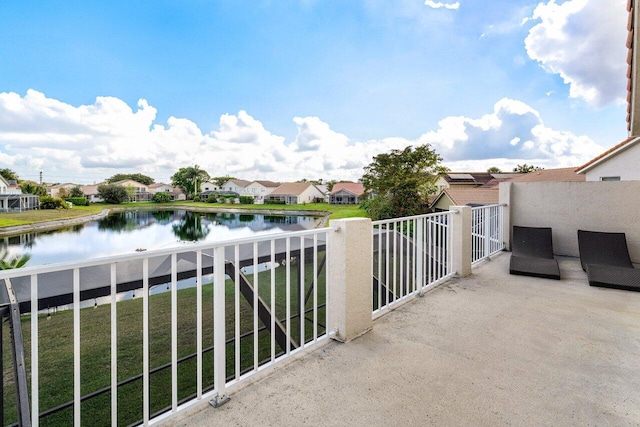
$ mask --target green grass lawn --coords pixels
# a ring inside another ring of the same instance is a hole
[[[111,205],[99,203],[88,206],[75,206],[71,209],[53,210],[39,210],[19,212],[0,213],[0,228],[40,223],[77,218],[96,214],[105,209],[173,208],[178,209],[182,207],[196,209],[200,208],[204,209],[227,208],[251,210],[296,211],[315,211],[330,212],[329,220],[334,219],[356,217],[367,217],[366,212],[357,205],[332,205],[327,203],[292,205],[274,205],[270,204],[258,205],[247,205],[208,203],[200,202],[181,201],[162,204],[147,202],[128,203],[117,205]]]
[[[43,411],[73,400],[73,312],[69,310],[39,317],[39,352],[40,410]],[[111,317],[110,304],[81,310],[81,394],[85,395],[110,386]],[[142,373],[142,299],[136,290],[136,299],[117,302],[118,354],[118,380],[122,381]],[[151,369],[171,363],[171,292],[163,292],[149,297],[149,356]],[[189,288],[177,291],[178,343],[178,358],[187,357],[196,352],[196,288]],[[296,315],[300,298],[296,281],[297,261],[291,261],[291,323],[287,326],[286,311],[286,269],[282,267],[275,269],[275,314],[296,341],[300,341],[300,320]],[[118,387],[118,425],[128,425],[142,418],[142,379]],[[254,368],[253,308],[240,294],[239,314],[240,320],[240,372]],[[15,390],[13,382],[9,327],[5,320],[3,326],[4,426],[15,421]],[[155,413],[171,405],[171,368],[159,370],[150,376],[150,413]],[[227,280],[225,295],[226,302],[227,376],[235,376],[235,287],[232,280]],[[110,390],[103,394],[85,401],[81,405],[83,424],[90,423],[95,426],[110,425]],[[178,399],[186,399],[196,392],[196,358],[191,358],[178,365]],[[213,346],[213,291],[211,283],[203,286],[203,349]],[[55,414],[41,418],[40,426],[72,425],[74,408],[70,407]],[[264,330],[258,334],[258,359],[261,363],[269,359],[271,354],[270,332]],[[258,288],[260,297],[269,305],[271,299],[270,270],[258,274]],[[213,351],[203,354],[203,387],[213,386]],[[30,370],[30,352],[31,332],[30,315],[24,315],[22,321],[28,373]],[[318,274],[317,299],[319,305],[324,304],[326,287],[325,268]],[[305,260],[305,290],[309,289],[313,280],[313,258],[308,256]],[[304,323],[305,342],[313,335],[313,314],[309,313]],[[325,310],[322,306],[318,311],[318,334],[325,333]],[[313,308],[312,295],[304,309]],[[318,254],[319,265],[325,254],[321,250]],[[254,276],[248,273],[247,280],[254,282]],[[276,355],[283,350],[276,346]],[[258,327],[264,326],[258,318]]]

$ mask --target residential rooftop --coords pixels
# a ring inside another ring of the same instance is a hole
[[[314,425],[640,425],[640,365],[637,360],[640,349],[640,293],[590,287],[577,258],[559,257],[562,281],[508,275],[509,255],[503,253],[475,267],[472,275],[447,281],[421,298],[417,298],[375,321],[370,332],[346,344],[331,341],[307,356],[282,365],[272,373],[235,392],[227,404],[216,409],[204,403],[196,409],[168,422],[172,426],[267,425],[289,426]]]

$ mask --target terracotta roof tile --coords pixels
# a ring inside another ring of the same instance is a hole
[[[534,171],[509,180],[511,182],[580,182],[586,180],[586,176],[577,174],[575,166],[569,168],[547,169]]]

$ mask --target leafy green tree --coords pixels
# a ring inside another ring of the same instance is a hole
[[[110,204],[120,204],[128,199],[128,195],[127,190],[123,186],[111,184],[102,184],[97,187],[98,194],[104,201]]]
[[[71,188],[70,193],[70,197],[76,198],[77,197],[84,197],[84,194],[81,187],[79,186],[75,186]]]
[[[16,172],[10,169],[6,168],[0,168],[0,175],[6,180],[13,180],[17,181],[19,180],[18,175]]]
[[[199,192],[199,184],[210,180],[209,174],[204,170],[200,169],[198,165],[194,165],[193,167],[186,167],[180,168],[171,178],[172,186],[182,188],[189,197],[191,198]]]
[[[361,180],[369,197],[362,205],[374,220],[414,215],[426,212],[427,197],[437,191],[435,183],[439,174],[449,171],[439,163],[443,160],[429,144],[414,147],[409,146],[402,150],[397,149],[375,156],[372,163],[365,167],[365,172]]]
[[[66,199],[70,197],[69,191],[65,188],[63,187],[59,189],[58,193],[58,197],[63,198],[61,199]]]
[[[228,181],[232,179],[236,179],[235,177],[227,176],[223,176],[219,177],[214,177],[209,179],[209,181],[214,183],[217,187],[221,187]]]
[[[501,171],[498,167],[492,166],[487,171],[487,173],[501,173]]]
[[[136,188],[132,185],[129,184],[124,186],[125,189],[127,194],[128,201],[134,201],[136,193]]]
[[[167,192],[159,192],[155,194],[154,194],[152,198],[152,201],[156,203],[167,203],[171,201],[171,195]]]
[[[21,191],[25,194],[31,194],[41,196],[46,196],[47,194],[46,188],[32,181],[23,181],[20,185]]]
[[[145,185],[149,185],[154,183],[156,181],[151,177],[147,176],[140,173],[132,173],[130,174],[116,174],[106,180],[107,183],[112,183],[128,179],[136,181],[141,183]]]
[[[527,173],[539,170],[542,170],[543,168],[525,163],[526,164],[520,165],[516,165],[518,166],[513,169],[514,172]]]

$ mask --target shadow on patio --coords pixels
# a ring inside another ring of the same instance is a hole
[[[452,280],[375,321],[371,332],[347,344],[332,342],[303,358],[279,367],[270,375],[233,393],[230,403],[216,409],[206,405],[169,421],[170,425],[183,426],[236,425],[462,425],[640,425],[640,293],[590,287],[577,258],[559,258],[562,281],[508,275],[509,254],[503,253],[477,266],[468,278]]]

